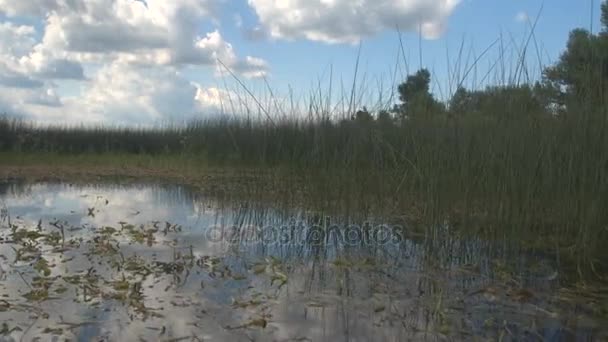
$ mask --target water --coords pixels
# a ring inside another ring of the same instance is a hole
[[[608,338],[608,290],[600,286],[580,287],[567,279],[562,261],[549,251],[526,250],[516,244],[461,236],[447,224],[418,231],[397,220],[368,217],[328,216],[296,208],[278,209],[267,204],[214,199],[181,186],[125,185],[0,184],[0,335],[9,340],[95,340],[334,341],[479,339],[484,340],[600,340]]]

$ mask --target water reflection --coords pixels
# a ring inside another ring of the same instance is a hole
[[[257,203],[220,201],[179,186],[135,185],[124,187],[103,185],[73,186],[66,184],[0,184],[1,225],[0,264],[0,317],[2,334],[14,339],[59,336],[70,339],[145,340],[165,339],[246,341],[255,340],[316,341],[427,340],[487,338],[509,340],[601,339],[607,337],[601,292],[585,298],[561,280],[559,261],[549,253],[526,251],[516,245],[459,237],[446,223],[420,233],[405,224],[374,218],[331,217],[294,208],[280,210]]]

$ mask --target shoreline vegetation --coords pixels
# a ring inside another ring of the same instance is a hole
[[[305,202],[320,208],[336,207],[357,212],[409,216],[430,225],[448,223],[474,235],[497,239],[514,239],[574,259],[580,276],[606,279],[608,260],[604,250],[608,239],[608,75],[608,6],[605,1],[602,6],[603,29],[597,35],[578,28],[571,33],[566,49],[556,64],[545,69],[541,80],[533,84],[518,81],[527,73],[523,61],[509,83],[480,90],[458,88],[449,101],[440,102],[430,93],[431,73],[424,68],[411,75],[396,89],[400,100],[392,107],[371,111],[364,107],[337,115],[329,109],[330,97],[311,99],[309,113],[301,117],[288,116],[259,107],[261,119],[228,117],[153,128],[79,127],[42,126],[7,117],[0,119],[0,176],[33,179],[88,180],[118,176],[176,181],[224,193],[242,193],[283,203]]]

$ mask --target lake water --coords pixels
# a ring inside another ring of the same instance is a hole
[[[430,227],[422,232],[396,220],[371,217],[332,216],[279,205],[214,199],[182,186],[134,185],[0,184],[0,340],[69,340],[266,341],[301,341],[504,340],[608,340],[608,287],[584,286],[567,279],[563,262],[549,251],[526,250],[517,244],[462,237],[447,224]]]

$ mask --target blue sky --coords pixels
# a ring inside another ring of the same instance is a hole
[[[488,46],[502,37],[473,68],[464,82],[467,87],[481,87],[495,82],[500,67],[492,68],[503,45],[507,67],[516,63],[518,50],[527,39],[536,16],[540,16],[527,56],[530,78],[537,78],[540,72],[537,49],[544,65],[556,60],[565,46],[569,31],[578,27],[599,29],[599,1],[567,0],[360,0],[358,5],[346,0],[241,0],[231,1],[201,0],[147,0],[147,6],[136,0],[84,0],[68,3],[58,0],[0,0],[0,110],[41,122],[142,124],[210,115],[226,110],[227,103],[237,97],[252,105],[240,86],[217,65],[218,58],[261,99],[268,98],[268,86],[279,100],[286,101],[290,87],[297,98],[307,99],[320,82],[326,95],[332,70],[334,100],[338,101],[341,84],[350,92],[360,40],[362,45],[358,81],[366,83],[358,105],[373,105],[376,91],[381,85],[386,93],[406,75],[396,27],[400,27],[410,73],[420,66],[420,50],[423,66],[431,70],[434,78],[433,91],[437,97],[446,98],[455,90],[458,54],[461,43],[464,47],[460,68],[461,75]],[[484,82],[479,81],[491,70]]]
[[[564,49],[570,30],[577,27],[589,28],[591,20],[591,3],[580,0],[552,0],[549,5],[543,5],[543,0],[470,0],[461,2],[449,19],[448,28],[438,40],[422,40],[423,66],[434,70],[442,85],[447,88],[447,50],[454,62],[463,39],[468,52],[471,48],[479,54],[487,47],[502,35],[505,44],[509,44],[511,34],[519,45],[527,39],[531,25],[540,11],[540,17],[535,32],[537,40],[543,51],[543,63],[550,63],[556,60]],[[301,40],[293,42],[277,41],[250,41],[243,39],[242,32],[229,25],[225,35],[246,53],[259,54],[273,66],[271,79],[275,87],[286,87],[288,83],[304,86],[313,86],[331,64],[336,76],[342,75],[346,81],[352,80],[359,45],[343,44],[326,44]],[[389,74],[396,63],[396,56],[400,49],[397,30],[387,30],[375,36],[362,38],[362,56],[361,65],[364,71],[371,75]],[[419,67],[419,35],[415,32],[403,32],[402,36],[411,72]],[[499,51],[496,47],[479,64],[480,69],[487,68],[485,61],[492,61]],[[537,64],[537,55],[531,42],[530,65]],[[595,10],[593,22],[595,29],[599,29],[599,8]],[[530,23],[518,21],[518,16],[523,13],[529,16]]]

